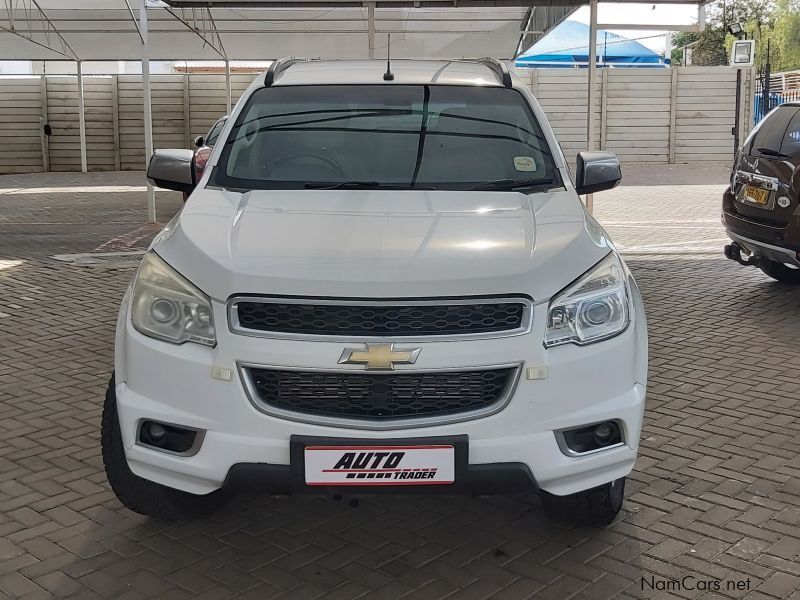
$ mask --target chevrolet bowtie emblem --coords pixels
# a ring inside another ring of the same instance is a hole
[[[339,359],[339,364],[363,364],[367,370],[393,370],[395,364],[414,364],[422,348],[395,349],[393,344],[366,344],[366,349],[346,348]]]

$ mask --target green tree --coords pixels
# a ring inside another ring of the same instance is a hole
[[[778,71],[800,69],[800,0],[778,0],[774,29],[770,38],[771,46],[777,50],[771,49],[772,67],[773,71]]]
[[[674,66],[683,66],[683,49],[690,44],[697,41],[701,35],[699,32],[678,32],[673,35],[672,39],[671,64]]]
[[[704,31],[680,33],[674,36],[673,64],[681,64],[683,52],[679,49],[693,41],[692,56],[694,65],[720,65],[728,63],[731,46],[735,38],[728,33],[729,26],[734,23],[741,23],[748,38],[756,40],[756,62],[764,61],[769,42],[770,58],[773,72],[800,68],[800,0],[725,0],[708,6],[707,23]]]
[[[727,64],[727,55],[725,43],[725,32],[718,26],[708,24],[703,32],[679,32],[673,38],[674,49],[672,53],[673,64],[683,64],[683,48],[691,44],[692,66],[713,66]]]

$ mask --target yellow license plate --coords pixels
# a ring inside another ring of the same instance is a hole
[[[764,205],[767,203],[769,196],[769,190],[746,185],[743,192],[743,200],[759,205]]]

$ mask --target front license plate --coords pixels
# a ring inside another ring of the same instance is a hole
[[[365,486],[424,485],[453,484],[455,477],[455,451],[452,445],[383,446],[377,445],[358,445],[354,446],[308,446],[304,447],[305,484],[312,486],[343,486],[352,485]]]
[[[747,202],[763,206],[767,203],[769,196],[769,190],[746,185],[743,192],[743,199]]]

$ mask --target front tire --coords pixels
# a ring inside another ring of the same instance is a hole
[[[624,495],[625,479],[624,477],[603,485],[566,496],[557,496],[544,491],[540,492],[542,506],[549,519],[558,522],[576,523],[586,525],[604,526],[608,525],[615,519],[621,508]]]
[[[758,266],[765,274],[774,279],[785,284],[796,285],[800,284],[800,269],[793,269],[784,264],[769,260],[762,257],[759,260]]]
[[[188,493],[155,483],[135,475],[130,469],[125,456],[116,404],[115,379],[113,373],[106,393],[102,416],[101,433],[102,456],[106,474],[113,492],[123,505],[134,512],[159,519],[173,521],[185,521],[211,512],[220,505],[223,498],[221,489],[204,496]]]

